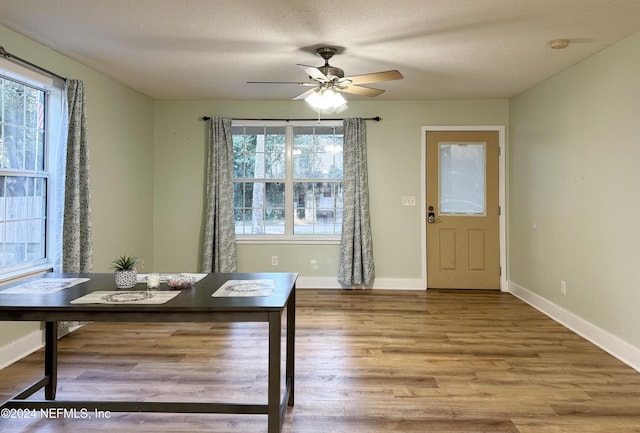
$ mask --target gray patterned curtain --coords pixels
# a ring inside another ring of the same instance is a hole
[[[232,120],[227,118],[214,117],[209,120],[209,127],[206,190],[204,225],[204,234],[202,254],[202,272],[234,272],[236,267],[235,230],[233,184],[233,163]]]
[[[66,86],[68,113],[68,124],[65,177],[62,239],[62,272],[93,272],[93,263],[91,212],[91,198],[89,180],[89,152],[87,138],[84,84],[78,80],[67,80]]]
[[[67,131],[63,206],[61,271],[75,273],[81,272],[88,273],[93,271],[93,250],[91,216],[91,197],[89,179],[89,154],[86,123],[86,102],[83,82],[78,80],[66,80],[66,94],[68,127]],[[58,322],[58,336],[64,336],[74,328],[87,322],[69,321]]]
[[[372,284],[375,276],[369,206],[366,135],[366,124],[364,120],[359,118],[344,119],[344,133],[343,210],[343,217],[338,280],[343,286],[368,286]]]

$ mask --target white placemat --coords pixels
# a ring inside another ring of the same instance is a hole
[[[175,291],[96,291],[83,296],[72,301],[71,304],[162,304],[167,302],[179,294],[181,292]]]
[[[176,275],[181,275],[192,276],[195,280],[196,283],[208,275],[205,273],[159,273],[160,283],[166,283],[171,276]],[[137,273],[137,283],[146,283],[149,274],[143,274]]]
[[[270,296],[275,291],[275,280],[263,279],[257,279],[255,280],[230,280],[226,282],[217,290],[212,295],[212,297],[247,297]]]
[[[90,280],[87,278],[43,278],[32,281],[28,281],[16,286],[0,291],[3,294],[32,294],[36,295],[41,294],[50,294]]]

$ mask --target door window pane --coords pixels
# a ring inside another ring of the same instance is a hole
[[[486,143],[439,143],[439,164],[440,168],[439,179],[439,195],[440,199],[439,208],[440,214],[462,214],[481,215],[485,214],[485,189]]]

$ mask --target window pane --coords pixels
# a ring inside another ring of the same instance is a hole
[[[46,171],[45,162],[45,130],[38,130],[37,137],[36,153],[33,159],[34,161],[33,169],[37,171]]]
[[[5,124],[3,130],[3,141],[2,168],[16,170],[24,169],[24,135],[25,129],[21,127]]]
[[[253,126],[233,125],[234,158],[236,234],[254,235],[339,234],[341,230],[342,216],[342,149],[343,143],[342,126],[313,125],[309,126]],[[287,150],[292,155],[291,166],[287,168]],[[286,208],[285,197],[292,201],[294,207]]]
[[[24,169],[29,170],[35,170],[40,166],[38,159],[42,151],[39,147],[38,137],[39,135],[37,130],[32,128],[27,128],[25,131],[25,150]]]
[[[26,261],[25,240],[26,233],[25,228],[25,221],[14,221],[5,223],[6,233],[6,241],[4,246],[5,258],[5,264],[8,266],[20,264]]]
[[[283,179],[285,175],[285,132],[284,127],[254,127],[236,126],[232,128],[234,148],[234,178],[261,179]]]
[[[0,225],[3,231],[0,235],[2,246],[2,260],[3,266],[11,266],[45,258],[46,189],[45,179],[38,178],[0,176],[1,187],[0,192]]]
[[[440,214],[485,214],[485,143],[440,143],[439,151],[440,165]]]
[[[284,152],[269,152],[265,154],[265,173],[264,177],[270,179],[285,179],[285,156]]]
[[[0,267],[22,267],[46,260],[47,194],[48,173],[45,163],[45,144],[46,94],[43,90],[0,77]],[[14,173],[22,172],[19,176]]]
[[[295,182],[294,187],[295,194],[294,199],[295,213],[294,234],[338,234],[341,232],[342,214],[342,182]]]
[[[293,152],[294,168],[293,178],[331,178],[338,179],[342,178],[342,148],[343,144],[342,135],[342,128],[332,127],[296,127],[294,134]]]
[[[325,134],[323,135],[317,135],[314,150],[314,177],[325,178],[342,178],[342,136],[338,136],[334,134]]]
[[[3,105],[4,121],[5,123],[20,126],[24,126],[25,96],[25,86],[21,84],[8,80],[4,80]]]
[[[253,178],[254,162],[255,156],[243,153],[241,153],[234,157],[234,178]]]
[[[28,245],[27,246],[27,254],[26,258],[28,262],[33,262],[46,258],[45,244],[46,246],[46,223],[45,219],[35,219],[28,221],[27,226]]]
[[[235,234],[284,234],[284,229],[285,209],[284,205],[285,199],[285,187],[283,183],[275,183],[249,182],[245,183],[237,182],[234,185],[235,217],[236,221]]]
[[[309,178],[313,177],[312,173],[313,173],[312,165],[313,160],[311,155],[307,154],[298,154],[294,152],[293,156],[294,172],[294,177],[299,178]]]
[[[342,153],[330,152],[318,156],[318,164],[321,178],[340,179],[342,178]]]
[[[45,118],[44,114],[45,110],[45,93],[41,90],[25,86],[25,126],[29,128],[43,130],[45,126]]]
[[[251,208],[253,183],[244,183],[236,182],[234,185],[235,218],[236,224],[235,234],[240,234],[251,233]]]
[[[285,150],[285,127],[266,127],[265,130],[266,137],[265,142],[266,143],[265,150],[268,152],[283,153]]]
[[[44,130],[45,92],[8,80],[0,80],[3,82],[2,103],[3,122],[0,132],[1,152],[0,168],[17,170],[44,171]]]

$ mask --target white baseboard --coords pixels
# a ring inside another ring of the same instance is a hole
[[[376,279],[374,282],[373,289],[396,290],[426,290],[426,283],[421,279],[393,279],[391,278],[387,279],[381,278],[383,279]]]
[[[298,277],[296,284],[296,289],[340,289],[342,288],[336,278],[324,277]]]
[[[582,318],[555,304],[547,299],[536,294],[513,282],[509,282],[509,292],[564,326],[581,336],[639,372],[640,372],[640,349],[612,334],[596,326]]]
[[[384,279],[376,278],[371,289],[399,290],[425,290],[425,283],[420,279]],[[343,288],[335,277],[299,277],[295,286],[299,289],[341,289]]]
[[[2,369],[38,350],[44,346],[44,333],[42,330],[38,330],[31,333],[16,340],[1,348],[0,349],[0,369]]]
[[[12,342],[7,345],[0,348],[0,370],[40,349],[45,345],[45,333],[43,329],[38,331],[35,331]],[[71,327],[58,330],[58,338],[60,338],[85,325],[83,324],[85,323],[73,322]]]

